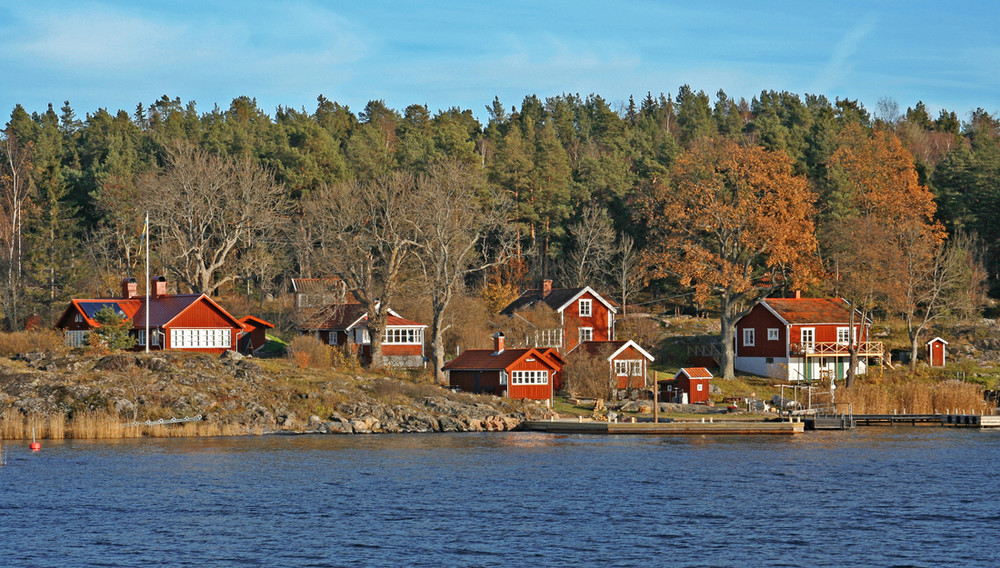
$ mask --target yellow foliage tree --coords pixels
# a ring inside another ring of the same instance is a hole
[[[706,139],[696,143],[675,161],[666,184],[657,184],[639,205],[651,229],[646,261],[655,277],[676,276],[682,285],[693,288],[697,302],[715,296],[719,298],[724,378],[733,378],[735,322],[749,311],[755,303],[778,288],[792,283],[807,284],[818,270],[817,249],[813,220],[814,198],[805,178],[793,174],[791,160],[786,154],[769,151],[756,146],[743,146],[731,141]]]

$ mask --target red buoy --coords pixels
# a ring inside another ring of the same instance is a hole
[[[36,442],[32,442],[29,447],[32,451],[40,451],[40,443]]]

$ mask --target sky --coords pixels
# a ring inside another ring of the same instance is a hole
[[[675,94],[682,84],[714,96],[721,88],[732,98],[749,100],[767,89],[858,100],[878,116],[880,99],[895,101],[902,112],[922,100],[935,118],[942,108],[965,118],[978,107],[1000,114],[1000,9],[988,1],[879,0],[828,2],[664,1],[594,2],[589,0],[477,1],[236,1],[0,0],[0,115],[7,117],[18,103],[30,112],[43,112],[51,102],[57,110],[68,99],[79,118],[100,109],[133,111],[166,95],[208,112],[243,95],[257,99],[258,106],[272,116],[278,106],[314,111],[319,94],[359,112],[369,100],[380,100],[400,111],[410,104],[426,104],[432,112],[457,107],[471,110],[482,120],[495,96],[507,107],[519,106],[526,95],[598,94],[617,107],[647,94]]]

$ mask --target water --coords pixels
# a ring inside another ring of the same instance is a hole
[[[884,566],[1000,566],[996,537],[1000,432],[933,428],[865,428],[852,432],[810,433],[792,437],[588,437],[525,433],[333,437],[325,436],[95,442],[43,441],[42,453],[30,454],[25,443],[5,444],[6,465],[0,467],[0,566]]]

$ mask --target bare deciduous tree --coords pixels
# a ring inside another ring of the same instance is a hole
[[[436,381],[444,382],[445,376],[441,368],[444,364],[445,348],[442,334],[449,328],[448,313],[453,298],[464,288],[466,279],[469,275],[495,265],[506,257],[514,242],[514,235],[504,224],[507,205],[496,196],[482,199],[487,192],[485,181],[478,171],[457,163],[443,163],[435,166],[417,181],[416,192],[409,215],[413,228],[415,258],[423,276],[422,281],[431,301],[432,315],[430,330],[431,357]],[[489,245],[494,250],[485,250]]]
[[[569,231],[573,238],[574,245],[561,267],[560,275],[564,285],[572,287],[593,286],[597,285],[607,272],[610,260],[614,251],[615,234],[606,210],[600,207],[591,205],[584,209],[581,219],[570,227]]]
[[[393,173],[370,181],[323,187],[303,199],[303,221],[313,239],[315,273],[334,276],[342,280],[358,302],[364,306],[368,314],[368,327],[371,345],[371,364],[373,368],[383,368],[382,337],[386,326],[388,310],[398,291],[402,270],[415,242],[413,236],[414,226],[409,217],[415,192],[415,179],[409,174]]]
[[[142,177],[138,183],[138,203],[140,210],[149,211],[151,232],[158,237],[156,246],[162,265],[193,291],[214,294],[219,287],[237,278],[240,274],[237,252],[270,240],[283,224],[289,208],[284,190],[260,164],[245,158],[234,159],[217,156],[188,145],[180,145],[168,150],[168,164],[162,172]]]
[[[633,239],[628,234],[621,234],[613,252],[610,264],[609,274],[611,283],[621,302],[621,312],[623,316],[627,314],[627,302],[631,297],[645,286],[648,281],[645,269],[639,251],[636,247]]]

